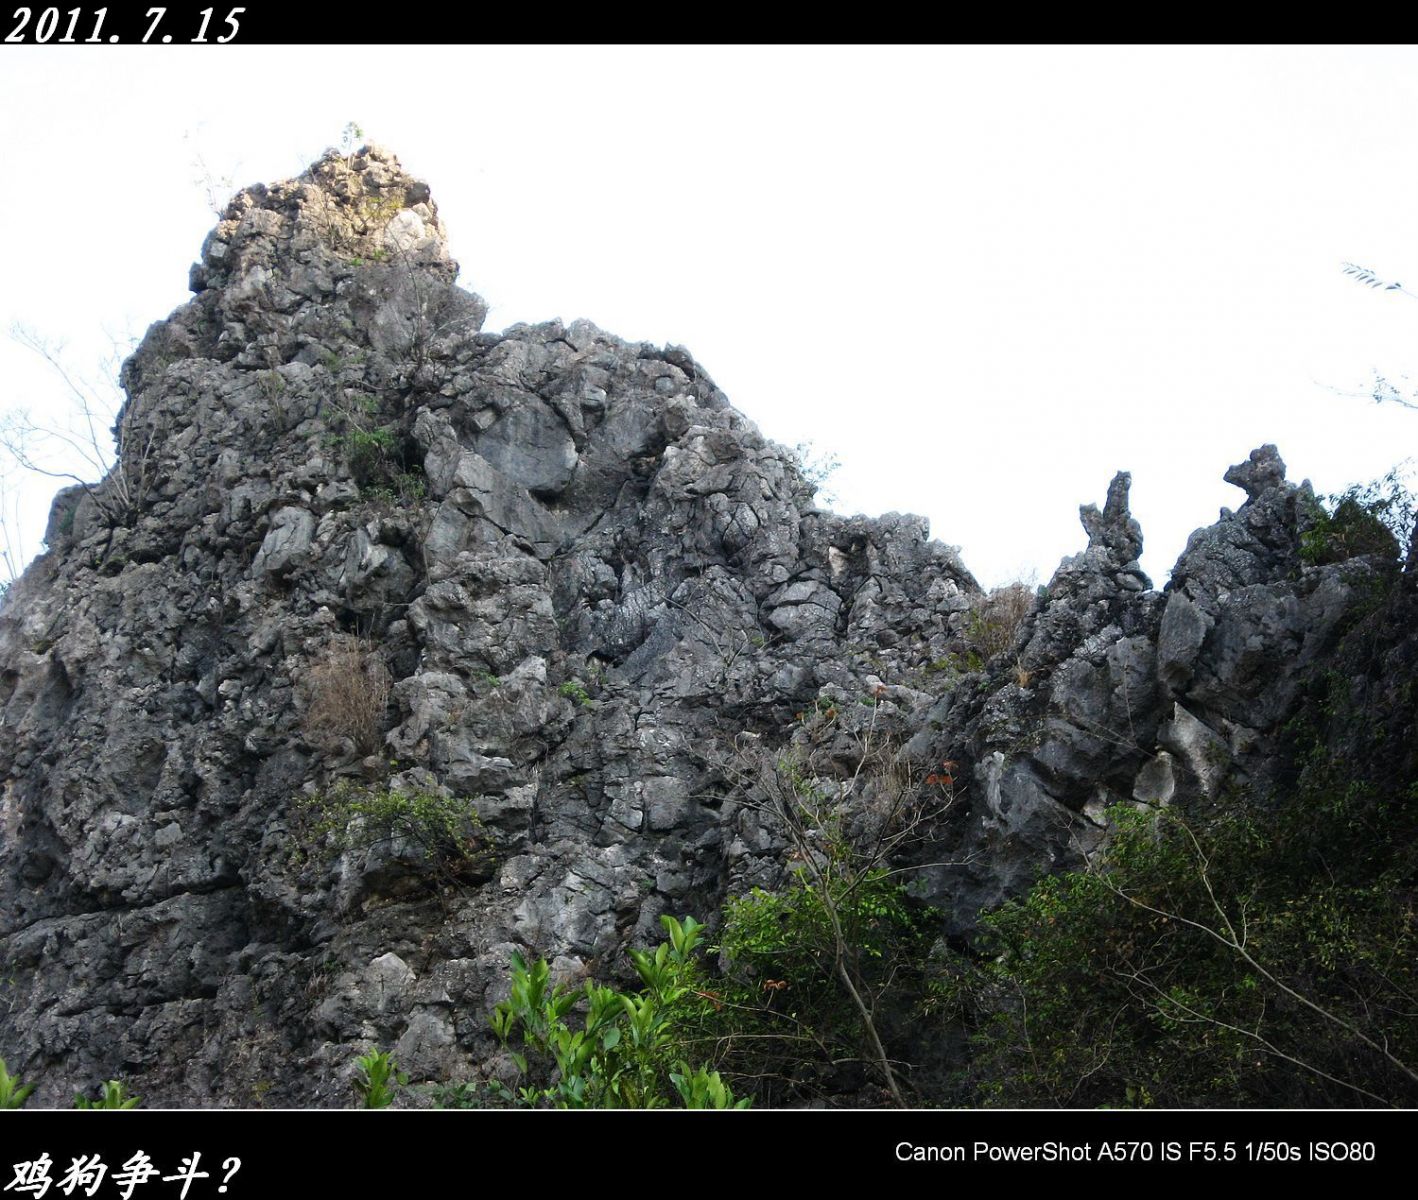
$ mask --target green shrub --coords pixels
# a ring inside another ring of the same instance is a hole
[[[528,1107],[581,1108],[663,1108],[677,1096],[686,1107],[747,1108],[707,1066],[691,1070],[683,1058],[711,1005],[696,956],[704,927],[689,916],[682,922],[666,914],[660,919],[670,938],[653,952],[630,950],[630,956],[644,986],[637,992],[621,992],[590,980],[580,990],[549,985],[549,967],[544,958],[529,966],[520,955],[513,955],[510,998],[496,1006],[490,1020],[494,1031],[509,1051],[515,1036],[522,1049],[511,1053],[523,1077],[542,1081],[519,1086],[517,1102]]]
[[[688,1109],[742,1109],[750,1107],[750,1098],[735,1099],[733,1092],[723,1083],[719,1071],[710,1072],[704,1066],[692,1072],[687,1063],[680,1062],[678,1073],[670,1075],[684,1107]]]
[[[583,683],[579,680],[572,679],[563,683],[558,690],[560,695],[576,704],[588,709],[595,708],[594,702]]]
[[[880,1018],[909,1009],[915,1002],[930,938],[898,876],[878,867],[853,878],[847,871],[826,871],[820,881],[800,868],[787,886],[774,892],[757,888],[726,903],[721,941],[725,977],[714,983],[723,1006],[715,1016],[726,1046],[721,1068],[733,1076],[757,1078],[760,1094],[779,1103],[818,1088],[829,1090],[840,1080],[843,1064],[867,1064],[876,1057],[860,1012],[837,966],[839,945],[853,986]]]
[[[924,981],[931,922],[910,899],[901,862],[921,848],[925,821],[939,818],[952,800],[950,771],[926,773],[913,759],[883,705],[871,704],[868,717],[841,692],[825,689],[811,708],[800,712],[789,744],[775,751],[762,738],[742,736],[719,766],[735,786],[736,798],[789,846],[785,883],[772,891],[759,888],[729,901],[724,913],[720,1023],[725,1029],[718,1065],[730,1078],[752,1078],[759,1097],[770,1103],[794,1102],[807,1095],[855,1094],[858,1103],[878,1102],[866,1086],[875,1079],[894,1105],[906,1105],[899,1060],[887,1047],[903,1042]]]
[[[1309,526],[1301,533],[1300,558],[1312,565],[1323,565],[1361,556],[1377,556],[1387,561],[1396,560],[1412,531],[1415,511],[1414,499],[1395,471],[1376,481],[1351,487],[1342,493],[1316,499],[1309,509]]]
[[[1418,1031],[1410,999],[1418,990],[1418,934],[1412,916],[1411,863],[1378,852],[1371,832],[1352,823],[1361,793],[1305,794],[1269,810],[1237,804],[1195,829],[1167,811],[1145,815],[1126,807],[1110,811],[1115,830],[1106,858],[1091,870],[1048,877],[983,921],[997,957],[955,976],[950,996],[978,1026],[971,1075],[981,1101],[1023,1105],[1170,1106],[1412,1104],[1418,1097],[1418,1078],[1406,1064],[1418,1059]]]
[[[381,843],[408,840],[420,847],[431,862],[451,872],[473,863],[488,851],[487,841],[480,818],[470,800],[422,790],[401,791],[358,786],[341,780],[332,790],[298,799],[309,820],[307,836],[337,853],[368,848]]]
[[[384,420],[378,400],[370,395],[349,391],[332,402],[332,422],[336,428],[328,440],[337,449],[352,477],[366,498],[376,502],[409,504],[422,500],[427,489],[421,463],[407,455],[397,422]],[[345,360],[330,352],[324,365],[336,376],[347,366],[359,366],[359,359]]]

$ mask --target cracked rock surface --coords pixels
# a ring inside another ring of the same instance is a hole
[[[956,671],[983,594],[957,555],[913,516],[847,517],[820,510],[791,453],[765,439],[684,349],[625,342],[582,320],[482,332],[485,302],[460,288],[431,192],[382,149],[328,155],[298,179],[241,191],[203,246],[188,303],[151,329],[123,369],[122,461],[104,482],[57,495],[47,547],[0,607],[0,1054],[39,1089],[32,1103],[66,1105],[78,1086],[121,1075],[149,1106],[344,1105],[353,1055],[387,1047],[416,1079],[461,1080],[502,1070],[486,1014],[505,993],[511,951],[546,957],[562,980],[616,971],[626,946],[659,941],[661,913],[713,918],[727,896],[782,880],[787,847],[725,768],[744,736],[782,745],[800,713],[827,698],[848,737],[869,721],[899,737],[923,782],[934,763],[955,762],[956,798],[931,814],[920,879],[945,936],[969,937],[978,913],[1096,846],[1106,803],[1217,803],[1234,787],[1265,783],[1304,668],[1324,654],[1362,583],[1363,563],[1306,566],[1298,553],[1310,499],[1268,446],[1226,474],[1247,499],[1192,539],[1162,593],[1138,568],[1143,535],[1128,510],[1126,472],[1080,514],[1089,542],[1028,602],[1002,650]],[[487,853],[451,887],[430,878],[419,848],[397,843],[310,853],[301,800],[341,784],[465,797],[476,808]],[[379,698],[366,726],[319,720],[330,663],[355,662]]]

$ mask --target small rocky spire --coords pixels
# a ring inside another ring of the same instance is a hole
[[[1266,444],[1250,452],[1247,461],[1230,467],[1223,477],[1225,481],[1241,488],[1246,492],[1249,499],[1254,500],[1267,491],[1284,483],[1287,469],[1274,444]]]
[[[1095,504],[1080,505],[1080,519],[1089,537],[1089,549],[1104,549],[1122,565],[1134,564],[1139,558],[1142,550],[1143,540],[1140,524],[1130,513],[1128,503],[1131,476],[1129,472],[1119,471],[1110,483],[1104,509],[1100,514]]]

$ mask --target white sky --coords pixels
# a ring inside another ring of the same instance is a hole
[[[1219,477],[1260,442],[1277,442],[1292,474],[1327,492],[1383,473],[1418,449],[1418,414],[1342,394],[1363,389],[1375,370],[1418,378],[1418,305],[1400,295],[1365,291],[1339,272],[1346,259],[1418,286],[1418,49],[1280,48],[190,48],[0,47],[0,327],[19,320],[68,347],[79,368],[97,364],[112,335],[136,334],[186,300],[187,271],[212,223],[196,161],[237,186],[295,175],[353,120],[431,185],[468,286],[492,304],[488,326],[584,316],[624,338],[685,344],[740,409],[781,442],[810,440],[842,460],[833,484],[839,511],[922,512],[986,585],[1033,573],[1040,583],[1085,543],[1076,506],[1101,501],[1115,469],[1133,471],[1133,507],[1147,538],[1143,564],[1160,587],[1189,533],[1244,497]],[[0,404],[53,412],[65,401],[57,379],[26,351],[0,338]],[[36,553],[53,481],[25,490],[16,528]]]

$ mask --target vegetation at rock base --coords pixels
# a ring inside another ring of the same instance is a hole
[[[399,1071],[390,1052],[372,1051],[356,1060],[356,1072],[353,1083],[363,1107],[369,1109],[385,1108],[392,1104],[399,1089],[408,1083],[407,1075]]]
[[[513,956],[511,995],[494,1009],[491,1027],[505,1046],[519,1045],[511,1054],[524,1079],[514,1094],[517,1104],[567,1109],[667,1107],[676,1098],[684,1108],[747,1108],[749,1099],[736,1097],[717,1072],[686,1062],[697,1028],[714,1005],[696,957],[704,927],[690,916],[681,921],[666,914],[660,920],[670,938],[653,952],[632,949],[631,958],[643,986],[636,992],[624,992],[590,981],[578,990],[550,984],[550,970],[544,958],[530,965],[519,955]]]
[[[890,1102],[890,1085],[904,1086],[905,1063],[896,1063],[889,1077],[882,1071],[883,1044],[920,996],[931,937],[929,926],[897,877],[878,868],[852,880],[838,874],[817,882],[801,870],[786,887],[772,891],[757,888],[727,902],[721,937],[724,976],[714,981],[719,1064],[730,1078],[748,1080],[763,1104],[795,1103],[840,1091],[859,1092],[870,1079]],[[866,1015],[855,1000],[866,998]]]
[[[1410,1105],[1418,1094],[1418,1031],[1407,1009],[1418,980],[1412,889],[1395,863],[1374,878],[1333,852],[1322,855],[1337,874],[1314,874],[1321,849],[1305,826],[1313,810],[1298,805],[1275,824],[1238,817],[1200,835],[1173,817],[1114,811],[1118,829],[1106,866],[1042,880],[1025,898],[1003,908],[984,921],[999,956],[951,981],[954,999],[978,1027],[970,1076],[983,1103],[1053,1106]]]
[[[0,1110],[21,1108],[35,1088],[33,1084],[22,1084],[19,1078],[10,1074],[4,1059],[0,1057]]]
[[[723,768],[747,806],[787,841],[789,870],[783,884],[771,890],[756,888],[727,902],[723,918],[721,998],[717,1013],[721,1065],[732,1077],[748,1078],[765,1102],[782,1103],[821,1093],[875,1086],[894,1105],[907,1104],[902,1065],[888,1045],[912,1017],[922,996],[933,923],[909,897],[909,874],[896,863],[917,847],[926,821],[947,812],[955,797],[949,767],[923,773],[887,725],[873,695],[867,713],[826,697],[801,715],[791,742],[775,752],[756,739],[742,739]]]
[[[92,1098],[79,1093],[74,1096],[74,1108],[90,1110],[124,1110],[133,1109],[139,1106],[141,1098],[129,1093],[125,1083],[120,1080],[110,1080],[103,1083],[98,1098]]]
[[[1368,612],[1345,635],[1329,667],[1316,673],[1284,737],[1290,769],[1276,795],[1234,790],[1202,811],[1112,809],[1113,834],[1086,870],[1045,877],[1025,896],[984,918],[983,958],[953,958],[934,984],[942,1015],[963,1020],[974,1030],[974,1054],[959,1078],[959,1102],[1030,1106],[1413,1106],[1418,1100],[1418,752],[1413,740],[1412,642],[1384,645],[1384,625],[1402,627],[1413,600],[1394,589],[1384,610]]]

